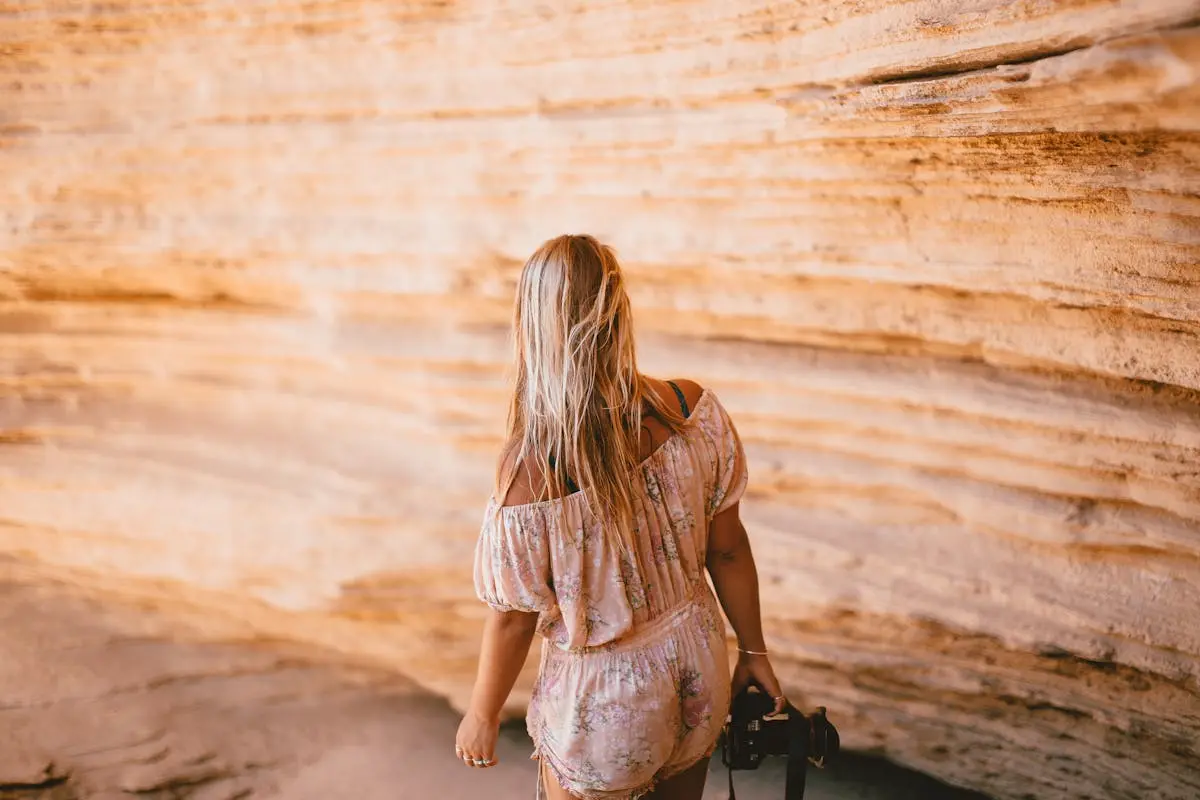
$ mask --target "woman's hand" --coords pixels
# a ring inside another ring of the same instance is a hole
[[[469,767],[490,767],[498,763],[494,756],[498,734],[499,722],[497,718],[485,718],[469,711],[461,722],[457,732],[455,753]]]
[[[456,754],[467,766],[490,767],[497,763],[494,754],[498,734],[499,718],[505,703],[528,655],[538,619],[538,613],[513,611],[505,612],[493,610],[487,614],[476,682],[466,714],[460,724],[456,738]]]
[[[731,686],[733,698],[749,685],[755,685],[769,695],[774,702],[773,714],[780,714],[788,702],[766,655],[752,655],[739,652],[738,662],[733,672]]]

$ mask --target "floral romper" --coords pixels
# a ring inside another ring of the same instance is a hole
[[[543,642],[540,669],[526,719],[538,757],[567,791],[587,799],[622,800],[642,797],[658,782],[684,770],[712,753],[729,706],[729,671],[724,624],[705,575],[708,528],[713,516],[738,502],[747,482],[744,451],[734,426],[713,391],[705,389],[684,426],[645,460],[636,471],[635,557],[612,552],[582,492],[543,502],[501,508],[494,497],[489,501],[475,557],[475,587],[480,598],[495,609],[537,612]]]

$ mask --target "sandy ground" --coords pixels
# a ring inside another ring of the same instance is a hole
[[[504,726],[498,766],[487,771],[464,768],[452,755],[457,717],[442,700],[426,695],[396,673],[348,664],[337,655],[285,642],[188,641],[159,614],[76,594],[67,587],[0,580],[0,798],[7,800],[75,800],[79,798],[166,800],[240,800],[247,798],[388,800],[435,797],[441,800],[532,798],[535,776],[530,744],[520,724]],[[977,798],[873,758],[848,754],[837,767],[814,775],[808,796],[814,799]],[[777,760],[759,772],[737,775],[739,799],[782,798],[782,761]],[[726,797],[725,771],[714,761],[705,800]]]

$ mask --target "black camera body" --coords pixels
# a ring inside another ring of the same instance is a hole
[[[790,718],[763,719],[773,711],[774,703],[764,692],[746,692],[739,695],[731,705],[730,717],[723,741],[723,762],[732,770],[756,770],[767,755],[787,755],[789,748]]]
[[[765,693],[747,688],[732,701],[730,716],[721,738],[722,762],[731,770],[756,770],[767,756],[789,756],[787,797],[803,797],[806,767],[809,763],[822,768],[828,758],[836,756],[840,748],[840,740],[837,730],[827,719],[825,706],[806,716],[789,704],[780,715],[766,719],[774,710],[774,701]]]

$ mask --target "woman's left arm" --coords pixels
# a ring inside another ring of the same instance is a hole
[[[486,762],[486,766],[494,765],[500,713],[527,658],[536,629],[538,614],[520,611],[501,611],[490,609],[485,625],[478,672],[469,707],[459,727],[456,739],[456,754],[470,766],[485,766],[473,764],[477,760]]]

